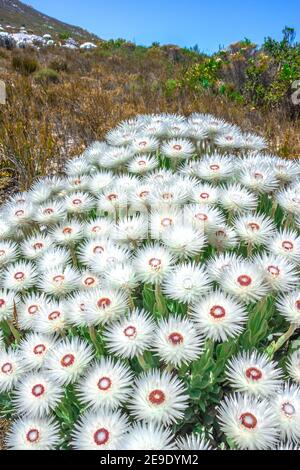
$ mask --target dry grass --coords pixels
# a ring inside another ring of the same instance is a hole
[[[41,52],[32,51],[31,55],[37,62],[40,68],[55,67],[59,74],[59,83],[37,81],[35,74],[20,73],[13,68],[13,57],[16,52],[4,51],[0,56],[5,72],[1,75],[7,84],[8,99],[6,105],[0,108],[0,144],[2,175],[2,187],[13,180],[22,189],[27,189],[36,176],[58,171],[65,158],[79,153],[93,140],[102,139],[106,132],[120,121],[131,117],[139,113],[174,112],[185,114],[198,111],[212,113],[240,125],[244,129],[265,135],[269,139],[271,151],[287,158],[292,158],[300,154],[300,123],[287,119],[282,110],[261,111],[228,101],[225,97],[215,96],[209,93],[199,94],[186,89],[177,89],[170,95],[166,90],[166,82],[170,79],[180,79],[193,59],[185,56],[179,60],[160,48],[152,48],[139,55],[126,53],[116,55],[49,50]],[[21,56],[29,53],[20,51]]]
[[[7,434],[10,425],[8,421],[4,419],[0,419],[0,450],[4,450],[5,449],[5,445],[4,441],[5,437]]]

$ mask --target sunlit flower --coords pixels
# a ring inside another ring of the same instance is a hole
[[[14,293],[4,289],[0,289],[0,322],[12,319],[14,312],[14,310],[19,303],[20,301],[19,297]]]
[[[191,434],[183,437],[177,438],[176,443],[177,449],[186,451],[211,450],[212,450],[210,443],[203,438],[201,438],[201,436],[197,434]]]
[[[174,436],[171,431],[167,428],[165,428],[161,425],[154,422],[144,423],[146,422],[139,422],[134,424],[125,437],[123,447],[122,445],[122,450],[144,450],[176,450],[176,447],[174,443]]]
[[[8,391],[12,389],[16,384],[26,369],[22,361],[22,358],[19,352],[10,349],[7,351],[0,351],[0,393]]]
[[[59,442],[60,438],[58,424],[53,421],[53,418],[43,418],[45,419],[28,417],[23,417],[13,422],[12,426],[7,436],[6,441],[7,447],[12,450],[54,450]]]
[[[35,285],[37,278],[37,272],[33,264],[29,262],[20,261],[8,266],[3,273],[1,285],[6,289],[9,289],[16,292],[21,292],[26,290],[30,288]]]
[[[21,342],[19,351],[22,359],[22,363],[30,370],[37,369],[41,368],[43,366],[45,359],[49,352],[55,348],[56,344],[56,338],[52,336],[48,336],[35,333],[30,333]]]
[[[162,241],[172,254],[178,258],[182,259],[192,257],[200,253],[204,247],[206,242],[204,235],[198,230],[188,225],[178,225],[170,228],[170,230],[166,231],[162,234]]]
[[[0,241],[0,268],[2,268],[6,265],[10,263],[15,261],[18,256],[18,247],[16,243],[9,241]]]
[[[80,283],[80,273],[71,267],[67,266],[63,268],[61,267],[49,269],[42,274],[37,284],[40,289],[47,294],[59,297],[63,296],[75,290],[79,287]]]
[[[299,349],[295,351],[289,356],[287,363],[287,370],[290,376],[295,382],[300,384],[300,349]]]
[[[89,292],[86,297],[85,306],[87,322],[91,325],[98,325],[113,321],[119,318],[120,316],[125,314],[128,304],[128,300],[125,293],[111,288],[100,288]]]
[[[147,282],[153,284],[162,282],[164,278],[171,270],[174,260],[173,255],[165,248],[157,244],[151,244],[139,249],[136,253],[133,263],[136,270],[137,278],[143,282]]]
[[[298,236],[297,232],[289,230],[282,230],[271,239],[267,249],[272,253],[282,256],[288,260],[298,264],[300,263],[300,236]]]
[[[273,410],[276,415],[279,422],[279,426],[282,440],[286,439],[290,442],[299,443],[300,435],[300,390],[299,386],[286,383],[276,394],[272,400],[271,405]]]
[[[18,314],[18,322],[21,328],[21,329],[28,330],[34,327],[35,321],[39,315],[42,308],[46,303],[47,300],[45,294],[30,294],[23,297],[21,302],[18,306],[17,312]]]

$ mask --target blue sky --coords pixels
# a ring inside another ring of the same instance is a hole
[[[269,36],[279,39],[281,35],[281,31],[285,25],[293,27],[298,31],[300,41],[300,0],[294,0],[203,0],[104,0],[22,0],[49,15],[66,22],[81,26],[105,39],[121,37],[135,42],[139,44],[148,45],[155,41],[165,44],[176,44],[189,47],[198,44],[201,50],[205,52],[212,52],[218,50],[219,46],[225,46],[233,42],[246,37],[259,44],[263,42],[264,37]]]

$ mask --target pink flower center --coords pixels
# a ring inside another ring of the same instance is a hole
[[[287,251],[289,251],[293,250],[294,246],[292,242],[290,241],[283,241],[282,244],[282,248]]]
[[[237,278],[237,282],[243,287],[246,287],[250,285],[251,285],[252,281],[251,277],[247,275],[241,275]]]
[[[215,234],[217,238],[226,238],[226,233],[225,231],[221,229],[221,230],[216,231]]]
[[[151,258],[148,263],[151,267],[155,269],[159,269],[160,265],[161,267],[162,261],[160,259],[156,258]]]
[[[139,160],[138,163],[139,166],[145,166],[146,165],[146,161],[144,160]]]
[[[61,283],[65,280],[65,276],[63,275],[58,275],[54,277],[53,276],[53,281],[56,283]]]
[[[260,380],[262,377],[262,373],[258,368],[254,367],[248,367],[250,368],[246,369],[246,377],[255,381]]]
[[[178,144],[175,144],[173,147],[174,150],[177,151],[181,151],[182,150],[182,146]]]
[[[233,141],[234,140],[233,137],[228,135],[228,136],[225,137],[225,140],[228,141]]]
[[[161,220],[161,225],[165,227],[172,225],[173,222],[171,218],[165,218]]]
[[[58,311],[54,311],[52,312],[48,315],[48,319],[51,321],[58,319],[61,315],[62,314]]]
[[[259,224],[258,224],[255,222],[252,222],[248,223],[248,228],[249,228],[253,231],[258,231],[260,228]]]
[[[105,445],[109,440],[109,437],[110,435],[108,430],[104,428],[99,428],[94,434],[94,442],[95,442],[97,446]]]
[[[103,391],[110,389],[112,382],[110,378],[106,377],[102,377],[98,382],[98,388]]]
[[[156,389],[152,391],[151,391],[148,397],[149,400],[151,404],[158,405],[160,405],[164,403],[166,399],[165,394],[162,390]]]
[[[63,367],[69,367],[73,365],[75,361],[75,356],[72,354],[67,354],[63,356],[60,362]]]
[[[74,181],[74,185],[76,185],[77,186],[81,184],[81,179],[75,179]]]
[[[63,230],[63,234],[68,235],[72,233],[73,231],[74,230],[70,227],[65,227]]]
[[[90,286],[94,284],[95,283],[95,279],[91,277],[87,277],[84,281],[84,283],[86,286]]]
[[[147,145],[147,141],[142,141],[141,142],[140,141],[138,145],[140,145],[138,146],[143,148]]]
[[[216,305],[212,307],[209,312],[210,314],[213,318],[218,319],[222,318],[226,316],[226,311],[223,306]]]
[[[45,392],[45,387],[41,384],[37,384],[33,386],[32,391],[31,391],[33,396],[38,397],[42,396]]]
[[[200,194],[200,198],[205,200],[209,198],[209,194],[207,192],[203,192]]]
[[[44,210],[43,213],[45,215],[50,215],[54,213],[54,210],[52,208],[48,208]]]
[[[127,327],[126,327],[123,332],[125,336],[131,339],[132,338],[136,337],[137,331],[136,327],[135,327],[131,325]]]
[[[103,247],[101,246],[95,246],[93,250],[93,253],[96,254],[100,254],[104,252],[105,251]]]
[[[7,306],[6,305],[6,301],[4,299],[0,299],[0,308]]]
[[[12,363],[7,362],[2,365],[1,370],[4,374],[9,374],[11,371],[12,373],[13,367]]]
[[[39,344],[34,347],[33,351],[35,355],[42,355],[46,350],[46,346],[43,344]]]
[[[257,425],[257,420],[255,416],[251,413],[250,412],[246,412],[241,415],[239,419],[242,425],[243,426],[248,429],[254,429]]]
[[[208,216],[207,215],[202,213],[197,213],[199,214],[195,214],[195,218],[196,218],[201,221],[203,221],[203,222],[208,220]]]
[[[101,226],[97,225],[93,227],[92,227],[91,231],[94,233],[100,232],[101,230]]]
[[[257,180],[262,180],[263,178],[263,174],[259,172],[255,172],[254,174],[254,178]]]
[[[212,164],[214,165],[210,165],[209,167],[212,171],[216,171],[220,169],[220,166],[216,164]]]
[[[5,256],[6,253],[5,250],[0,250],[0,256]]]
[[[34,244],[33,247],[35,250],[39,250],[43,248],[44,246],[42,242],[38,242]]]
[[[164,200],[168,200],[173,199],[173,194],[171,193],[164,193],[162,196],[162,197]]]
[[[15,272],[14,278],[17,280],[24,280],[25,278],[25,273],[21,272],[17,272],[16,274]]]
[[[174,345],[176,345],[181,344],[184,340],[184,338],[182,334],[178,332],[172,332],[168,337],[169,341]]]
[[[27,432],[26,436],[26,440],[30,443],[34,443],[38,441],[40,436],[40,434],[38,430],[36,429],[31,429]]]
[[[31,315],[35,314],[35,312],[36,314],[38,310],[38,306],[36,305],[32,305],[28,307],[28,313]]]
[[[98,300],[97,304],[99,308],[104,309],[110,306],[111,304],[111,300],[108,298],[102,298]]]
[[[113,194],[108,195],[107,198],[110,202],[111,201],[118,199],[118,198],[117,194],[111,193]]]
[[[148,196],[149,195],[149,191],[142,191],[139,195],[139,197],[143,198]]]
[[[300,300],[298,300],[295,302],[295,306],[297,310],[300,310]]]
[[[82,204],[82,200],[77,198],[78,199],[75,199],[72,201],[73,205],[78,205]]]
[[[287,402],[283,404],[281,408],[284,413],[287,417],[291,417],[291,416],[295,415],[296,411],[294,406],[291,403]]]
[[[280,269],[276,266],[270,265],[269,267],[268,265],[267,271],[274,277],[278,277],[280,274]]]
[[[19,210],[15,212],[15,215],[18,217],[20,217],[24,215],[25,214],[24,210]]]

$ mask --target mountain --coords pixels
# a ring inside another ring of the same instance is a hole
[[[99,39],[97,36],[79,27],[62,22],[46,15],[40,12],[18,0],[0,0],[0,24],[4,30],[9,30],[8,25],[13,29],[17,30],[23,27],[29,32],[39,35],[50,34],[55,38],[62,34],[71,36],[75,39],[80,40],[95,40]]]

